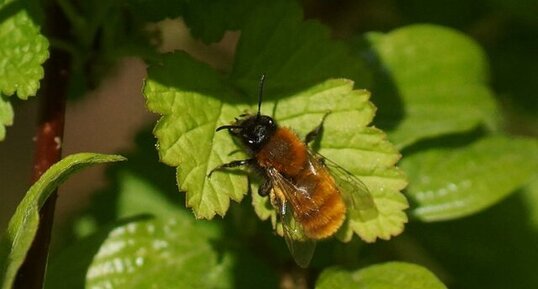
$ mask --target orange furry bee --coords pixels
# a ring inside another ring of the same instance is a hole
[[[239,139],[250,157],[249,159],[233,161],[219,166],[211,171],[209,176],[216,170],[247,165],[255,169],[264,179],[257,193],[262,196],[269,196],[282,224],[286,242],[294,259],[299,266],[306,267],[312,258],[316,241],[333,236],[343,224],[347,216],[355,212],[359,214],[365,210],[377,212],[374,202],[366,186],[356,177],[335,163],[310,150],[308,146],[320,133],[326,113],[319,125],[309,133],[303,142],[291,129],[278,126],[274,119],[260,113],[265,75],[261,75],[258,98],[258,110],[256,115],[245,114],[233,124],[219,127],[216,131],[227,130],[235,137]]]

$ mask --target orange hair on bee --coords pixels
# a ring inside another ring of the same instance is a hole
[[[256,158],[261,167],[272,167],[285,175],[291,176],[296,174],[303,170],[308,154],[306,145],[300,140],[294,132],[287,128],[278,128],[265,146],[256,154]]]

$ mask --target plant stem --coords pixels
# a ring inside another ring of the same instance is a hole
[[[40,117],[36,134],[36,138],[32,182],[36,182],[47,169],[61,159],[61,147],[64,127],[65,105],[71,59],[69,53],[51,46],[50,57],[45,64],[45,76],[42,82],[42,88],[40,92]],[[42,289],[43,285],[47,261],[57,193],[55,191],[44,204],[40,211],[40,222],[36,236],[22,266],[19,270],[14,285],[14,289]],[[45,35],[49,37],[65,40],[69,38],[69,24],[65,16],[57,5],[55,1],[44,1],[49,5],[45,7],[46,15]]]

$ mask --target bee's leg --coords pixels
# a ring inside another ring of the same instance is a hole
[[[282,203],[280,207],[280,212],[281,216],[285,216],[286,214],[287,209],[286,207],[286,203],[285,201],[283,202]]]
[[[318,135],[319,136],[323,129],[323,125],[326,118],[330,113],[331,112],[327,112],[322,118],[322,119],[319,125],[317,126],[311,131],[306,135],[304,142],[307,144],[317,139]]]
[[[269,195],[270,202],[273,207],[275,208],[279,207],[279,200],[278,202],[276,195],[274,194],[270,194],[272,195]]]
[[[285,216],[286,212],[286,202],[278,197],[276,194],[271,194],[270,197],[271,204],[272,204],[274,208],[277,208],[279,217],[281,222],[283,221],[283,216]]]
[[[221,165],[216,167],[210,171],[207,177],[210,178],[214,171],[222,169],[226,168],[230,168],[247,165],[256,163],[255,162],[255,159],[247,159],[243,160],[237,160],[227,163]]]
[[[263,183],[261,185],[258,190],[258,194],[263,197],[267,196],[270,192],[272,188],[272,183],[269,179],[265,179]]]

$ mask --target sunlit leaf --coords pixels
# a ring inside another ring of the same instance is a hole
[[[468,37],[461,33],[448,28],[432,25],[413,25],[398,29],[386,34],[371,34],[369,38],[371,49],[367,55],[377,72],[372,90],[373,100],[379,108],[379,113],[375,123],[387,131],[390,139],[400,148],[407,146],[421,139],[430,138],[452,133],[468,131],[480,125],[494,126],[496,113],[494,100],[488,85],[488,66],[484,53],[478,45]]]
[[[493,136],[480,139],[467,146],[457,148],[451,147],[436,147],[415,153],[402,161],[402,168],[408,173],[410,180],[408,194],[416,205],[413,211],[413,215],[424,221],[432,221],[453,219],[475,213],[495,204],[526,183],[530,181],[530,177],[538,171],[538,144],[537,140],[502,136]]]
[[[387,289],[398,289],[402,288],[413,289],[446,289],[447,287],[432,273],[425,268],[414,264],[399,262],[391,262],[382,264],[376,265],[352,272],[338,268],[327,269],[323,271],[316,283],[316,289],[320,289],[341,288],[341,289],[352,288]]]
[[[90,236],[73,244],[53,259],[48,272],[46,288],[56,289],[63,288],[101,288],[105,287],[120,288],[250,288],[255,285],[259,288],[276,288],[276,274],[265,264],[256,258],[254,254],[245,247],[237,248],[236,242],[237,237],[230,238],[232,245],[222,240],[225,234],[225,228],[220,222],[195,220],[190,213],[177,207],[175,211],[168,206],[164,206],[170,213],[156,218],[147,215],[124,219],[113,226],[106,226]],[[155,202],[156,192],[147,191],[141,194],[153,197],[152,206],[157,207],[159,202]],[[132,195],[128,192],[123,193],[134,197],[140,193]],[[146,212],[159,214],[150,209]],[[258,280],[264,280],[262,285]]]
[[[8,97],[15,94],[21,99],[25,99],[36,94],[40,81],[44,74],[42,65],[49,55],[48,50],[48,41],[40,32],[40,27],[29,11],[33,9],[31,1],[21,1],[7,0],[0,4],[0,11],[2,11],[0,26],[0,141],[4,139],[5,135],[5,126],[11,125],[13,121],[13,113]]]
[[[240,202],[247,190],[246,178],[232,174],[214,174],[211,179],[206,176],[216,166],[236,158],[240,158],[242,154],[229,155],[228,147],[233,147],[233,142],[227,134],[214,132],[218,126],[228,122],[241,113],[245,106],[237,102],[241,99],[230,90],[216,73],[207,66],[193,60],[185,54],[172,54],[165,58],[162,66],[155,66],[150,69],[144,90],[148,108],[152,111],[163,115],[153,132],[158,139],[159,158],[166,164],[178,167],[177,177],[180,190],[187,192],[187,206],[192,207],[198,218],[212,218],[215,214],[224,215],[229,206],[230,199]]]

